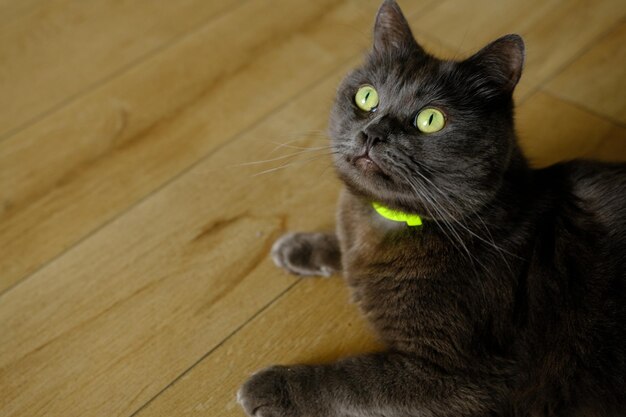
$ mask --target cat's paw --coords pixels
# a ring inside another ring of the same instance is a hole
[[[327,277],[338,271],[340,263],[340,256],[337,242],[335,236],[322,233],[289,233],[278,239],[274,244],[271,251],[271,255],[273,260],[276,265],[296,275],[311,276],[323,276]]]
[[[274,366],[258,372],[248,379],[240,389],[237,394],[237,400],[248,416],[255,417],[297,417],[301,415],[294,405],[290,397],[291,389],[289,385],[292,371],[287,367],[281,366]]]

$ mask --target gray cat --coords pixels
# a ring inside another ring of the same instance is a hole
[[[241,388],[237,397],[248,415],[260,417],[427,416],[626,417],[626,165],[573,161],[538,170],[529,168],[514,134],[512,93],[520,77],[524,58],[524,43],[518,35],[503,36],[464,61],[441,61],[420,48],[395,1],[385,1],[378,12],[374,30],[374,45],[364,64],[348,75],[339,88],[330,123],[336,170],[345,185],[339,203],[336,234],[291,233],[275,243],[272,255],[278,265],[298,275],[326,275],[341,271],[361,308],[388,350],[320,365],[275,366],[255,374]]]

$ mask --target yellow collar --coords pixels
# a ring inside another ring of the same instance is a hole
[[[399,211],[394,210],[382,205],[382,204],[376,202],[372,202],[372,206],[379,215],[386,219],[393,221],[406,223],[409,226],[422,226],[422,220],[420,216],[415,214],[410,214]]]

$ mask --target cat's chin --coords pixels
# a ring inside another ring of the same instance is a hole
[[[365,156],[360,156],[353,161],[353,165],[365,175],[369,175],[380,174],[386,175],[383,171],[378,163],[368,155],[363,155]]]
[[[386,168],[383,162],[378,158],[374,152],[367,152],[356,156],[346,157],[347,162],[355,172],[354,175],[358,176],[364,181],[371,181],[376,185],[381,185],[385,187],[393,186],[395,183],[392,176]]]
[[[339,175],[343,182],[360,190],[366,191],[369,194],[373,193],[376,194],[381,191],[395,188],[395,183],[391,177],[386,173],[379,163],[368,155],[355,157],[345,157],[336,161],[335,167]]]
[[[355,193],[368,200],[382,202],[391,200],[396,201],[400,193],[398,186],[394,180],[381,169],[379,164],[374,161],[369,160],[359,160],[351,161],[345,160],[340,163],[336,163],[335,167],[339,177],[345,185]]]

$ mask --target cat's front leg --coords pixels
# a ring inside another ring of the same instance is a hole
[[[336,235],[327,233],[289,233],[278,239],[274,244],[271,251],[271,255],[273,260],[276,265],[294,274],[308,276],[329,276],[341,270],[341,255],[338,241]]]
[[[255,373],[240,389],[237,394],[237,400],[249,416],[258,417],[332,417],[336,414],[329,407],[329,402],[324,399],[320,384],[322,381],[316,373],[322,369],[316,366],[300,365],[293,366],[274,366]]]
[[[335,417],[374,416],[397,417],[429,417],[436,416],[473,417],[497,413],[495,406],[498,402],[495,398],[502,394],[502,380],[481,372],[473,378],[457,369],[458,376],[429,361],[395,352],[382,352],[349,358],[325,365],[275,366],[254,374],[238,391],[238,400],[248,415],[257,417]]]

